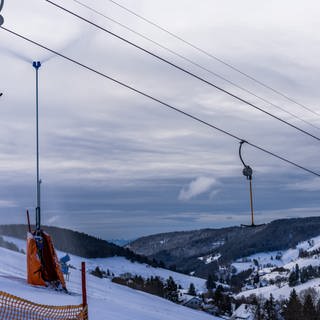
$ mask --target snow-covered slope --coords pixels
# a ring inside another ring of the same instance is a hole
[[[267,298],[272,294],[276,299],[288,298],[293,288],[288,285],[288,279],[290,272],[294,270],[297,264],[300,270],[309,266],[316,267],[320,266],[320,253],[313,254],[314,250],[319,250],[320,246],[320,236],[308,240],[300,243],[294,248],[282,251],[272,252],[264,252],[255,254],[251,256],[245,257],[232,264],[236,269],[238,273],[248,269],[252,269],[259,274],[259,282],[256,286],[258,288],[251,289],[251,285],[244,287],[242,292],[237,297],[244,296],[248,297],[252,294],[261,295]],[[298,293],[303,290],[313,287],[320,295],[320,278],[315,278],[303,283],[298,283],[294,288]],[[300,257],[298,253],[302,250],[307,253],[310,253],[310,256]],[[278,284],[269,284],[273,282]]]
[[[175,281],[178,284],[184,289],[188,289],[191,282],[194,284],[197,291],[202,292],[205,290],[205,280],[201,278],[186,275],[161,268],[155,268],[148,265],[135,262],[131,262],[123,257],[116,257],[96,259],[87,259],[79,257],[73,255],[69,255],[71,258],[70,264],[76,266],[80,266],[81,261],[85,261],[87,266],[87,270],[94,270],[98,266],[103,270],[112,272],[116,277],[122,274],[129,273],[133,275],[139,275],[145,278],[153,276],[158,276],[164,280],[171,276]],[[13,243],[21,250],[26,250],[26,241],[6,236],[2,236],[3,239],[9,242]],[[58,257],[64,256],[67,253],[63,252],[57,251]]]
[[[271,296],[270,295],[271,293],[276,300],[281,299],[279,300],[287,299],[293,289],[293,288],[287,284],[282,287],[277,287],[276,285],[272,285],[255,289],[244,291],[238,294],[238,298],[242,296],[248,297],[249,296],[253,294],[257,296],[262,296],[267,299]],[[314,288],[320,295],[320,279],[313,279],[305,283],[295,286],[294,288],[298,294],[302,291],[311,287]]]
[[[89,310],[89,318],[93,320],[186,320],[207,320],[220,319],[210,315],[181,306],[155,296],[112,283],[109,279],[101,279],[87,274],[87,283]],[[33,287],[26,284],[26,257],[24,254],[0,248],[0,290],[4,291],[35,302],[46,304],[58,305],[81,304],[81,274],[79,270],[81,258],[72,256],[71,263],[78,268],[71,271],[70,279],[67,283],[67,287],[72,294],[68,295],[45,288]],[[108,259],[102,259],[86,260],[88,268],[92,268],[97,265],[103,266],[106,270],[108,268],[117,274],[125,272],[138,273],[147,276],[153,274],[157,274],[165,278],[173,274],[175,279],[182,284],[189,284],[190,279],[200,289],[204,284],[203,280],[170,272],[166,270],[149,268],[144,265],[132,264],[124,259],[120,258],[112,258]],[[25,242],[20,240],[12,239],[6,237],[7,240],[12,240],[21,248],[25,249]]]

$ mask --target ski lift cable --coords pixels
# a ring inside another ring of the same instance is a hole
[[[245,104],[268,115],[269,116],[297,130],[301,133],[303,133],[316,140],[320,143],[320,138],[317,136],[289,122],[256,105],[241,97],[201,77],[188,70],[183,68],[172,62],[154,53],[149,50],[144,48],[121,36],[89,20],[58,4],[49,0],[44,0],[59,9],[66,12],[79,19],[99,29],[120,40],[138,49],[171,66],[212,87],[224,93]]]
[[[236,72],[240,74],[263,87],[275,93],[289,101],[319,117],[320,113],[316,111],[302,103],[296,100],[276,89],[247,73],[230,63],[229,63],[213,54],[186,40],[174,33],[156,23],[145,17],[139,14],[125,6],[113,0],[107,0],[110,2],[126,11],[142,20],[164,32],[168,34],[174,38],[178,40],[207,56],[215,60]]]
[[[78,0],[72,0],[72,1],[89,10],[101,16],[105,19],[110,21],[138,36],[142,38],[172,54],[203,70],[235,87],[268,104],[288,114],[292,117],[303,122],[308,125],[316,129],[320,129],[320,127],[309,121],[302,118],[280,106],[246,88],[227,78],[212,70],[181,54],[158,42],[154,40],[118,21],[110,17],[88,5]]]
[[[318,173],[311,169],[309,169],[290,160],[273,152],[266,149],[260,146],[250,142],[228,131],[218,127],[200,118],[178,108],[136,88],[129,85],[106,74],[65,55],[42,44],[33,40],[14,31],[5,27],[1,26],[0,29],[1,29],[17,37],[35,45],[79,66],[90,71],[115,83],[134,92],[143,96],[168,108],[186,116],[198,122],[224,134],[240,142],[244,140],[246,141],[246,143],[252,147],[281,160],[313,175],[320,177],[320,173]]]
[[[4,0],[0,0],[0,13],[3,8],[4,4]],[[4,23],[4,19],[2,15],[0,15],[0,26]]]

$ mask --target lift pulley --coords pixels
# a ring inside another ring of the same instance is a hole
[[[250,225],[246,225],[242,224],[241,226],[250,227],[255,227],[260,226],[263,224],[258,225],[254,223],[254,217],[253,200],[252,181],[253,171],[251,167],[245,163],[242,157],[242,147],[244,143],[248,143],[244,140],[242,140],[240,141],[239,152],[239,156],[242,163],[244,167],[242,172],[248,181],[249,179],[250,191],[250,198],[251,218],[251,223]]]

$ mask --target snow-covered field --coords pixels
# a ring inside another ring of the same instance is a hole
[[[259,263],[259,274],[261,275],[260,280],[265,279],[269,281],[272,279],[274,280],[278,277],[284,276],[288,277],[290,271],[294,269],[297,264],[301,269],[310,265],[313,266],[320,266],[320,255],[314,255],[310,257],[303,258],[299,258],[299,250],[304,249],[307,253],[320,248],[320,236],[308,240],[300,243],[296,247],[284,251],[268,252],[259,253],[239,259],[235,263],[231,264],[240,272],[252,268],[258,270],[254,260]],[[289,287],[288,283],[284,283],[279,285],[269,285],[264,287],[243,291],[237,297],[243,296],[247,297],[252,294],[261,295],[267,298],[272,294],[276,299],[288,298],[293,287]],[[308,288],[313,287],[320,294],[320,279],[312,279],[302,284],[297,285],[294,288],[298,293]],[[282,267],[288,271],[281,272],[272,270],[276,267]]]
[[[320,295],[320,279],[313,279],[303,284],[298,285],[293,288],[294,287],[289,287],[289,285],[285,285],[279,289],[276,285],[272,285],[260,288],[244,291],[238,294],[237,296],[238,298],[242,296],[248,297],[249,296],[253,294],[260,296],[260,295],[266,298],[269,298],[271,293],[275,299],[284,299],[289,297],[290,293],[294,288],[298,294],[303,290],[307,289],[311,287],[314,288]]]
[[[245,270],[256,267],[254,260],[258,262],[260,267],[264,268],[277,267],[283,267],[290,270],[297,264],[301,267],[304,267],[310,265],[315,265],[319,264],[320,260],[318,260],[318,257],[314,257],[305,259],[299,259],[299,250],[302,249],[309,252],[316,249],[320,248],[320,236],[300,243],[294,248],[282,251],[265,252],[257,253],[253,255],[246,257],[241,258],[232,264],[237,270],[237,274],[238,273]]]
[[[184,287],[188,287],[192,281],[199,290],[204,287],[204,280],[172,272],[164,269],[147,267],[146,265],[140,265],[136,263],[132,263],[123,258],[118,257],[103,259],[83,259],[79,257],[71,256],[71,262],[77,269],[71,271],[70,279],[67,283],[68,290],[73,294],[69,295],[44,288],[29,286],[26,282],[26,257],[24,254],[0,248],[0,290],[38,303],[54,305],[67,305],[74,304],[76,305],[81,303],[81,281],[80,262],[85,260],[89,269],[98,265],[117,274],[128,272],[135,274],[139,274],[145,277],[156,275],[166,278],[170,275],[179,283]],[[89,320],[96,320],[195,320],[208,320],[221,319],[216,317],[175,304],[155,296],[112,283],[109,279],[101,279],[87,274],[87,284],[89,311]],[[25,241],[4,237],[8,241],[14,242],[20,248],[25,250]],[[57,253],[60,255],[65,253]]]

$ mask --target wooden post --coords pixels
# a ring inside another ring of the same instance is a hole
[[[251,215],[251,225],[254,226],[255,226],[254,221],[254,216],[253,201],[252,186],[252,179],[250,179],[250,199]]]
[[[29,212],[27,209],[27,216],[28,230],[30,234],[31,232],[31,228],[30,219]]]
[[[87,316],[87,320],[88,319],[87,300],[86,283],[86,271],[85,262],[83,262],[81,263],[82,281],[82,301],[83,307]]]

